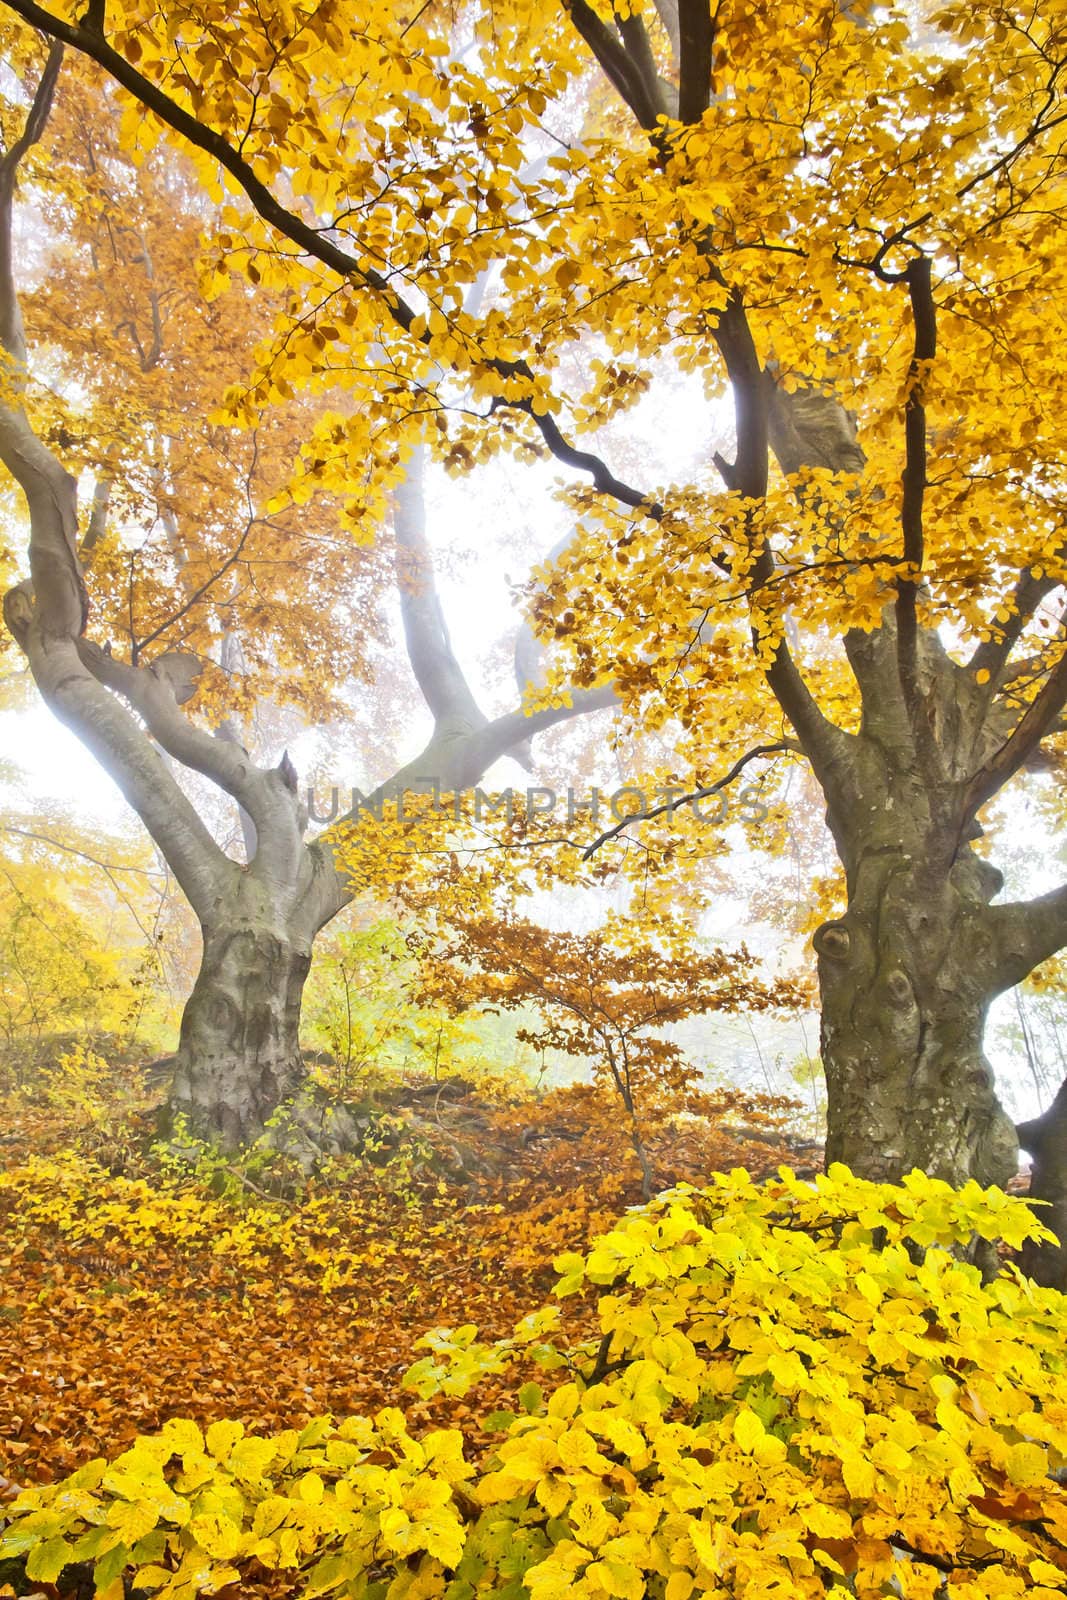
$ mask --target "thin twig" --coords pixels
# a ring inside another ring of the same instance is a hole
[[[794,740],[782,740],[769,744],[755,747],[739,759],[725,776],[713,784],[664,803],[652,809],[625,817],[622,821],[599,837],[583,851],[582,860],[587,860],[606,843],[617,837],[634,821],[646,821],[720,792],[736,779],[749,762],[759,757],[789,751],[800,754],[801,746]]]

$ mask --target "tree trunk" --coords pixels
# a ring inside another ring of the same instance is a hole
[[[1035,1208],[1040,1221],[1057,1235],[1060,1241],[1067,1241],[1067,1081],[1065,1081],[1052,1104],[1041,1116],[1018,1126],[1019,1143],[1032,1157],[1031,1198],[1048,1202]],[[1062,1245],[1031,1243],[1024,1245],[1020,1260],[1021,1269],[1039,1284],[1067,1292],[1067,1248]]]
[[[993,885],[986,877],[990,870],[969,853],[938,881],[936,871],[915,870],[915,851],[876,849],[866,855],[853,881],[845,918],[823,925],[815,935],[822,1006],[821,1045],[828,1095],[827,1161],[842,1161],[858,1174],[876,1181],[895,1181],[916,1167],[958,1186],[972,1177],[984,1185],[1004,1185],[1018,1169],[1015,1129],[997,1099],[992,1071],[982,1050],[987,1007],[1000,989],[986,903]]]
[[[304,1075],[299,1043],[301,999],[310,963],[310,941],[295,939],[286,929],[249,919],[205,928],[202,966],[183,1015],[170,1104],[171,1114],[183,1114],[192,1132],[209,1134],[231,1148],[257,1139],[281,1104],[301,1091]]]
[[[1003,1185],[1017,1170],[1018,1150],[1013,1124],[1000,1106],[982,1044],[989,1003],[1027,970],[1001,911],[990,904],[1003,886],[1002,875],[971,848],[979,829],[967,819],[962,793],[974,760],[973,683],[930,634],[919,633],[911,672],[913,705],[908,700],[894,615],[887,610],[881,629],[845,636],[845,651],[863,697],[863,718],[857,734],[834,740],[817,773],[827,801],[827,819],[846,873],[847,909],[843,919],[822,925],[815,934],[822,1008],[821,1045],[828,1097],[827,1157],[875,1181],[895,1181],[916,1167],[957,1186],[973,1178],[985,1185]]]

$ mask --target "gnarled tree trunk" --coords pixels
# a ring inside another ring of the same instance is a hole
[[[310,943],[286,928],[228,919],[217,926],[205,928],[202,966],[183,1015],[170,1102],[171,1114],[181,1113],[194,1129],[209,1130],[229,1146],[239,1145],[259,1137],[277,1108],[301,1089],[304,1075],[299,1042],[301,998],[311,959]]]
[[[999,1103],[982,1043],[988,1005],[1060,946],[1064,936],[1064,892],[1030,902],[996,904],[1003,875],[974,851],[975,769],[1004,736],[989,714],[974,674],[952,661],[933,634],[920,632],[914,642],[914,677],[902,681],[897,617],[888,609],[879,630],[846,638],[849,660],[863,696],[860,730],[824,743],[817,773],[827,802],[827,818],[845,869],[847,908],[841,919],[823,924],[815,936],[822,1005],[822,1053],[828,1088],[828,1156],[875,1180],[895,1180],[916,1167],[959,1186],[969,1179],[1003,1186],[1018,1169],[1018,1141],[1014,1125]]]
[[[973,1177],[983,1184],[1003,1184],[1016,1172],[1017,1150],[1014,1128],[998,1102],[991,1069],[983,1053],[984,1020],[995,991],[985,902],[964,892],[960,880],[976,885],[983,877],[973,860],[937,881],[893,852],[869,856],[860,868],[844,919],[823,925],[816,936],[822,1009],[821,1046],[828,1091],[827,1156],[874,1180],[892,1180],[917,1167],[958,1186]]]

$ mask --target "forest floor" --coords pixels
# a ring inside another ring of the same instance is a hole
[[[519,1318],[551,1299],[554,1256],[581,1247],[641,1197],[636,1165],[616,1108],[590,1089],[559,1090],[543,1096],[424,1083],[410,1086],[380,1113],[368,1152],[297,1186],[279,1180],[277,1170],[204,1155],[194,1170],[170,1164],[153,1140],[153,1108],[141,1097],[83,1120],[76,1104],[58,1112],[16,1093],[5,1103],[0,1135],[0,1503],[26,1484],[61,1477],[95,1456],[115,1453],[172,1417],[239,1419],[257,1433],[281,1429],[327,1413],[337,1417],[402,1404],[413,1423],[461,1425],[477,1437],[476,1419],[500,1403],[489,1382],[470,1399],[421,1400],[401,1383],[429,1328],[474,1324],[485,1339],[508,1335]],[[767,1171],[792,1158],[786,1144],[790,1104],[724,1094],[700,1097],[698,1110],[651,1115],[649,1141],[658,1184],[700,1179],[715,1166]]]

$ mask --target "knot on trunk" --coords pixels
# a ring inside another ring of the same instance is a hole
[[[34,616],[33,593],[28,582],[17,586],[6,593],[3,600],[3,617],[8,630],[23,649]]]
[[[914,993],[912,984],[906,973],[900,967],[889,972],[886,979],[886,988],[893,1004],[902,1008],[914,1003]]]
[[[989,902],[1004,888],[1004,874],[986,858],[975,855],[967,845],[961,847],[952,866],[950,876],[954,885],[966,895],[975,894],[980,901]]]
[[[847,960],[851,947],[851,938],[848,928],[841,922],[832,922],[821,925],[813,934],[813,946],[818,956],[837,961]]]

